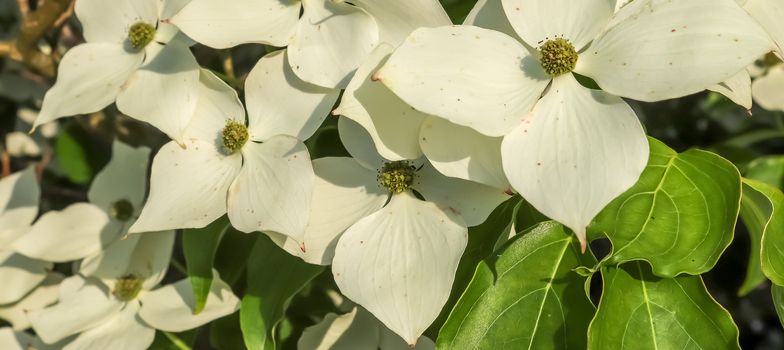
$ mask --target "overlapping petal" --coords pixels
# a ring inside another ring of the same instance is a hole
[[[360,66],[345,91],[340,104],[334,113],[342,115],[355,121],[368,131],[379,154],[389,160],[417,159],[423,154],[419,144],[419,131],[422,121],[428,116],[415,110],[373,77],[377,70],[386,62],[394,48],[387,44],[381,44],[373,51],[365,62]]]
[[[303,0],[304,12],[299,22],[297,30],[288,47],[288,60],[295,73],[303,80],[313,84],[329,88],[345,88],[353,73],[371,51],[378,44],[378,31],[375,20],[360,8],[341,2],[318,0]]]
[[[3,283],[4,287],[0,289],[0,304],[4,304],[13,303],[18,301],[42,282],[46,278],[48,270],[52,268],[52,263],[32,259],[9,250],[0,250],[0,279]]]
[[[95,177],[87,194],[88,200],[93,204],[108,211],[116,201],[126,200],[131,203],[136,211],[140,210],[146,191],[147,168],[150,152],[149,148],[145,147],[134,148],[116,140],[112,147],[112,157],[110,161]]]
[[[454,124],[441,118],[428,117],[422,125],[419,137],[419,143],[425,155],[432,165],[441,173],[447,176],[468,180],[495,187],[504,190],[509,190],[509,183],[503,170],[501,158],[501,137],[491,137],[483,135],[470,128]]]
[[[318,86],[303,81],[293,72],[286,59],[287,55],[285,50],[280,50],[263,56],[250,73],[245,83],[246,90],[250,138],[256,141],[264,141],[276,135],[287,135],[302,140],[309,138],[323,122],[336,102],[340,93],[338,89],[331,89]]]
[[[380,42],[396,46],[400,44],[414,30],[421,27],[435,27],[453,24],[439,2],[435,0],[405,0],[389,1],[367,0],[355,0],[351,2],[361,8],[373,17],[378,26]]]
[[[106,319],[95,327],[86,330],[80,334],[63,349],[66,350],[85,350],[96,349],[129,350],[139,350],[148,349],[153,342],[155,337],[155,330],[142,322],[137,315],[140,308],[139,302],[132,302],[125,305],[124,308],[113,314],[112,317]]]
[[[285,46],[295,31],[301,7],[300,1],[288,0],[235,0],[231,1],[215,0],[193,0],[170,20],[190,37],[200,43],[215,48],[227,48],[246,43],[261,43],[276,46]]]
[[[757,102],[764,109],[772,111],[784,111],[784,65],[778,65],[769,69],[766,75],[756,78],[752,85],[752,90],[753,100]]]
[[[230,314],[238,310],[240,301],[233,293],[230,287],[215,274],[204,309],[199,314],[194,314],[195,300],[190,281],[185,279],[173,284],[162,287],[140,296],[139,301],[143,304],[138,314],[145,322],[156,329],[171,332],[179,332],[195,328],[214,320]]]
[[[349,227],[362,218],[380,209],[387,200],[388,193],[378,185],[376,171],[365,168],[352,158],[334,157],[315,159],[313,165],[315,180],[309,220],[304,236],[305,252],[301,250],[300,242],[285,237],[273,237],[273,240],[291,254],[300,257],[305,261],[312,264],[331,265],[335,247],[341,234]]]
[[[753,102],[752,101],[751,78],[749,73],[745,68],[725,81],[709,88],[709,90],[720,93],[731,100],[738,105],[743,107],[747,110],[751,110]]]
[[[470,127],[488,136],[503,136],[520,123],[529,112],[551,79],[545,74],[536,58],[529,53],[527,49],[511,37],[495,31],[469,26],[453,26],[430,29],[426,28],[418,29],[397,49],[376,75],[387,87],[418,111],[445,118],[456,124]]]
[[[146,50],[147,54],[144,65],[130,76],[117,97],[117,106],[120,111],[136,119],[147,122],[160,130],[179,143],[183,143],[184,135],[184,130],[193,116],[197,105],[199,90],[199,65],[187,46],[174,44],[166,45],[151,43]]]
[[[30,167],[25,170],[10,175],[0,180],[0,247],[7,247],[16,239],[25,232],[26,232],[38,213],[40,190],[36,177],[34,167]]]
[[[114,1],[94,0],[80,0],[75,3],[75,13],[80,21],[85,39],[89,42],[99,42],[122,43],[127,39],[128,30],[134,23],[143,22],[155,26],[158,19],[158,0],[118,0]]]

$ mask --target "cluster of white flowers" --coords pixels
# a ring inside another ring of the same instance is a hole
[[[56,84],[48,91],[33,127],[49,127],[59,118],[99,111],[114,103],[122,113],[157,128],[172,140],[155,153],[148,178],[149,149],[114,143],[112,160],[91,184],[87,201],[38,216],[39,190],[33,168],[2,178],[0,191],[0,317],[12,321],[13,331],[0,329],[0,348],[21,342],[67,349],[145,349],[152,343],[155,329],[174,332],[191,329],[238,310],[238,299],[216,274],[205,310],[193,314],[194,298],[188,280],[158,287],[171,261],[175,229],[202,228],[224,215],[243,233],[263,232],[284,250],[312,264],[330,265],[340,292],[384,324],[354,320],[373,317],[358,308],[343,316],[332,315],[304,335],[301,344],[316,332],[347,332],[355,323],[375,334],[368,346],[388,349],[416,342],[446,304],[471,226],[480,225],[497,206],[516,192],[543,214],[571,228],[586,250],[586,228],[599,211],[636,182],[648,161],[648,139],[634,111],[622,98],[649,102],[677,98],[712,88],[748,109],[753,96],[765,108],[784,110],[784,69],[781,64],[751,75],[746,68],[770,52],[782,58],[784,43],[784,6],[776,0],[644,0],[479,0],[463,24],[454,26],[437,0],[230,0],[76,0],[75,12],[87,41],[70,49],[60,63]],[[200,67],[190,48],[197,43],[219,50],[253,42],[282,48],[261,58],[245,80],[243,104],[236,91],[212,72]],[[329,157],[312,160],[305,143],[330,114],[338,116],[340,140],[352,157]],[[49,271],[53,263],[75,262],[76,275],[67,277]],[[36,152],[35,141],[14,133],[17,153]],[[31,326],[40,340],[19,332]],[[402,338],[389,341],[390,331]]]

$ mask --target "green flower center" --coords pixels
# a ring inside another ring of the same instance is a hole
[[[558,38],[547,41],[539,47],[541,64],[543,68],[550,76],[555,77],[573,71],[576,65],[578,55],[573,45],[568,40],[561,38]]]
[[[128,32],[128,39],[132,46],[136,49],[141,49],[147,46],[154,38],[156,33],[156,29],[153,25],[143,22],[137,22],[131,26]]]
[[[123,199],[113,203],[110,209],[110,213],[111,217],[119,221],[125,222],[129,220],[133,217],[134,212],[134,208],[132,203],[125,199]]]
[[[399,194],[409,189],[413,185],[416,174],[416,167],[414,167],[410,161],[404,161],[386,162],[379,171],[377,177],[379,184],[393,194]]]
[[[222,132],[222,141],[224,146],[230,153],[234,153],[243,147],[250,137],[246,126],[244,123],[234,120],[228,120]]]
[[[125,302],[135,299],[143,288],[143,279],[142,279],[134,275],[130,274],[119,278],[121,279],[116,280],[114,288],[112,294],[118,299]]]

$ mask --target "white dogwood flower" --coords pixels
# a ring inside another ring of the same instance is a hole
[[[152,169],[150,195],[138,221],[131,227],[131,233],[179,228],[201,228],[227,213],[233,227],[243,232],[264,231],[278,232],[294,238],[301,246],[308,215],[307,209],[310,205],[314,177],[309,154],[302,141],[311,136],[326,117],[338,96],[337,90],[323,88],[300,81],[286,63],[286,51],[282,50],[269,54],[260,60],[246,80],[246,95],[248,103],[248,123],[246,123],[245,111],[234,90],[210,73],[204,72],[196,115],[186,132],[186,149],[174,143],[165,144],[155,157]]]
[[[395,45],[399,44],[408,33],[420,26],[436,26],[451,22],[437,0],[409,0],[387,1],[367,0],[347,1],[319,0],[285,1],[275,0],[236,0],[232,1],[210,0],[194,0],[170,20],[181,30],[200,43],[216,48],[226,48],[245,43],[262,43],[274,46],[288,46],[289,55],[288,62],[301,79],[310,83],[330,88],[344,88],[348,82],[352,73],[379,42],[385,42]]]
[[[149,123],[180,143],[183,138],[183,130],[188,124],[194,112],[198,87],[199,67],[188,46],[188,40],[177,34],[176,28],[159,20],[170,16],[183,6],[188,0],[78,0],[75,6],[76,15],[82,23],[84,36],[87,43],[76,46],[66,53],[59,65],[58,77],[55,85],[47,92],[39,115],[33,128],[62,117],[99,111],[116,101],[119,110],[131,117]]]
[[[48,270],[52,268],[51,262],[31,258],[20,254],[11,248],[13,243],[30,231],[30,226],[38,214],[40,191],[33,166],[24,170],[0,179],[0,281],[4,281],[3,286],[0,290],[0,304],[7,304],[17,302],[37,286],[46,278]]]
[[[110,244],[126,235],[130,226],[139,215],[146,190],[146,179],[150,150],[145,147],[134,148],[116,140],[112,148],[112,157],[110,161],[94,179],[87,194],[88,202],[75,203],[60,211],[50,211],[41,216],[33,225],[31,229],[13,242],[12,246],[14,250],[28,257],[53,262],[66,262],[81,259],[98,253]]]
[[[49,345],[44,343],[37,337],[21,331],[15,331],[9,327],[0,328],[0,348],[7,350],[58,350],[62,349],[62,344]]]
[[[586,226],[605,205],[636,182],[647,161],[648,147],[644,132],[633,111],[619,96],[645,101],[656,101],[699,92],[732,76],[771,47],[763,30],[732,0],[703,0],[681,1],[643,0],[631,2],[614,15],[616,1],[604,0],[569,1],[503,0],[502,5],[511,26],[522,42],[500,32],[467,26],[416,30],[376,74],[376,78],[416,109],[474,129],[488,136],[503,137],[502,150],[503,168],[513,188],[542,213],[563,223],[576,233],[584,248]],[[592,90],[583,86],[574,73],[592,78],[603,90]]]
[[[288,251],[312,263],[332,265],[333,275],[342,293],[367,309],[409,344],[414,344],[421,334],[437,316],[449,296],[456,268],[467,242],[467,227],[481,224],[493,209],[508,197],[502,190],[468,181],[443,176],[427,163],[419,160],[388,161],[377,154],[368,133],[353,121],[341,117],[339,124],[341,139],[354,158],[330,157],[314,160],[317,177],[311,209],[312,217],[305,236],[309,248],[304,252],[298,250],[296,242],[272,237]],[[417,198],[414,191],[425,200]]]
[[[759,104],[763,108],[770,111],[784,111],[784,64],[779,63],[768,69],[765,73],[760,76],[756,77],[751,86],[753,100]]]
[[[151,233],[144,235],[156,239],[164,239],[166,243],[151,241],[146,244],[124,241],[118,243],[133,246],[131,259],[121,254],[108,255],[104,263],[111,267],[117,264],[116,259],[127,263],[129,269],[122,275],[115,275],[103,281],[111,281],[108,285],[95,278],[76,275],[65,279],[60,287],[60,297],[58,303],[47,308],[29,313],[33,329],[47,344],[53,344],[73,336],[62,348],[66,350],[147,349],[153,341],[156,329],[171,332],[180,332],[197,327],[234,312],[239,308],[239,299],[232,293],[231,288],[215,274],[205,307],[199,314],[194,314],[195,298],[188,278],[156,289],[168,267],[174,240],[174,233],[165,234]]]

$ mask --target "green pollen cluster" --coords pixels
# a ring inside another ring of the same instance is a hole
[[[380,185],[388,190],[391,194],[399,194],[409,189],[413,184],[416,173],[416,168],[408,161],[395,161],[393,162],[386,162],[379,171],[377,178]]]
[[[135,276],[131,274],[122,277],[116,281],[112,294],[118,299],[125,302],[130,301],[136,298],[142,289],[144,280]]]
[[[125,199],[123,199],[113,203],[110,209],[110,213],[111,217],[119,221],[125,222],[129,220],[133,217],[134,212],[134,208],[132,203]]]
[[[136,49],[141,49],[147,46],[151,42],[152,42],[156,34],[156,30],[154,26],[147,23],[142,22],[138,22],[131,26],[128,32],[128,39],[132,46]]]
[[[576,65],[578,55],[573,45],[568,40],[561,38],[558,38],[546,41],[540,48],[541,58],[541,64],[543,68],[550,76],[555,77],[573,71]]]
[[[244,123],[234,120],[228,120],[222,132],[222,141],[224,146],[230,153],[234,153],[242,148],[249,138],[249,134],[246,126]]]

